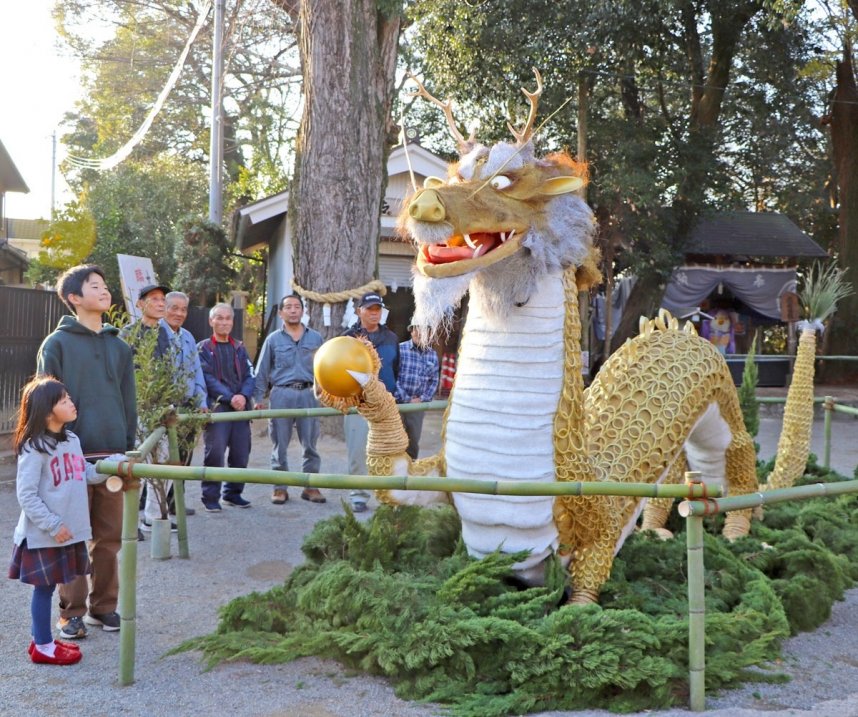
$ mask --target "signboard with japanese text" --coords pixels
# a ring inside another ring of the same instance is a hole
[[[136,305],[140,289],[151,284],[157,284],[158,280],[153,268],[152,262],[150,258],[118,254],[117,256],[123,297],[126,309],[132,321],[140,319],[141,311]]]

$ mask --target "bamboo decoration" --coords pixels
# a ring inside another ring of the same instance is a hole
[[[177,481],[173,483],[179,555],[180,558],[190,558],[187,527],[187,517],[184,496],[184,481]],[[171,465],[181,465],[176,421],[172,421],[168,428],[169,460]]]
[[[771,504],[793,500],[858,493],[858,480],[852,480],[833,483],[819,483],[772,490],[734,497],[712,498],[705,500],[692,500],[681,502],[678,508],[679,513],[682,517],[701,516],[738,510],[748,510]]]
[[[134,683],[134,660],[136,640],[136,580],[138,543],[137,538],[137,525],[139,505],[139,481],[129,481],[123,496],[123,516],[120,561],[120,584],[122,588],[119,595],[119,610],[121,623],[120,646],[119,684],[125,686]],[[126,455],[130,461],[125,465],[133,474],[133,468],[142,456],[140,451],[128,451]],[[129,475],[124,471],[120,472],[118,464],[114,463],[115,469],[109,473],[116,475]],[[158,440],[154,440],[149,447],[156,445]]]
[[[636,483],[592,482],[528,483],[501,480],[491,481],[449,477],[405,475],[395,476],[324,474],[256,469],[222,468],[199,466],[176,466],[100,460],[95,467],[99,473],[111,475],[128,475],[138,478],[155,478],[175,480],[214,480],[288,486],[345,489],[359,488],[389,490],[461,492],[494,495],[541,496],[612,496],[698,499],[707,496],[722,496],[722,491],[716,486],[690,486]]]
[[[689,631],[689,671],[690,707],[692,711],[703,711],[705,707],[705,593],[704,570],[703,517],[691,515],[687,519],[687,548]],[[688,485],[702,484],[700,472],[690,471],[685,474]]]
[[[824,321],[834,313],[838,301],[852,293],[852,286],[843,280],[843,272],[830,263],[827,267],[817,264],[812,267],[799,295],[807,320],[799,323],[802,328],[792,380],[789,389],[784,414],[783,428],[779,441],[775,466],[766,487],[769,491],[791,486],[803,474],[809,450],[813,415],[813,384],[816,349],[816,332],[824,329]]]
[[[813,416],[813,383],[816,346],[816,332],[812,329],[805,329],[801,334],[792,378],[788,391],[784,412],[783,427],[778,443],[775,466],[768,479],[766,489],[771,490],[792,486],[804,472],[810,445]]]

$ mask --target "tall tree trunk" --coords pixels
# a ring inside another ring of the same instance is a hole
[[[376,275],[379,222],[386,178],[386,164],[395,64],[400,28],[399,3],[385,3],[389,16],[380,11],[378,0],[302,0],[297,10],[303,78],[304,107],[297,140],[295,172],[290,191],[290,211],[297,282],[306,289],[324,293],[342,291],[365,284]],[[340,334],[344,303],[332,305],[331,327],[323,326],[321,305],[310,306],[311,323],[327,338]]]
[[[834,160],[839,192],[839,227],[838,258],[840,267],[847,271],[845,277],[858,291],[858,90],[852,57],[851,43],[846,43],[843,58],[836,68],[837,83],[831,117],[831,131]],[[829,350],[833,354],[858,354],[858,327],[854,318],[858,313],[858,294],[842,300],[832,323]],[[840,366],[837,373],[855,374],[855,367],[850,365],[846,367]],[[850,6],[857,19],[856,3],[850,1]],[[825,373],[828,378],[832,372],[826,369]]]

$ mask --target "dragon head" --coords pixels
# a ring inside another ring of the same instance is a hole
[[[517,142],[499,142],[489,148],[475,141],[473,133],[467,140],[459,131],[452,115],[452,101],[442,102],[431,96],[419,81],[417,94],[442,107],[460,152],[460,160],[450,165],[446,179],[430,177],[404,206],[399,221],[400,229],[416,242],[418,249],[415,271],[416,318],[424,325],[439,328],[450,316],[466,291],[483,305],[486,314],[500,316],[516,304],[525,304],[540,278],[547,273],[583,264],[590,252],[594,225],[591,211],[576,193],[586,182],[586,168],[561,152],[536,159],[532,142],[538,99],[542,91],[542,79],[536,69],[537,91],[523,90],[530,103],[530,114],[522,130],[509,126]]]

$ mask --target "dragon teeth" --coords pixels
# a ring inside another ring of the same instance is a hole
[[[469,234],[465,233],[464,232],[463,237],[465,242],[469,247],[473,249],[477,249],[477,245],[473,242]]]

